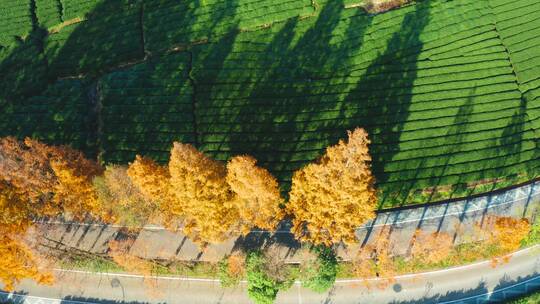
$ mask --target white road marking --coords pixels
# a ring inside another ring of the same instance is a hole
[[[487,260],[478,262],[460,266],[425,272],[400,275],[393,277],[396,279],[405,279],[413,277],[430,275],[451,272],[457,271],[477,266],[491,263],[491,260]],[[113,276],[131,278],[143,278],[146,277],[142,275],[123,273],[97,272],[78,270],[63,269],[57,268],[53,271],[64,273],[74,273],[96,275]],[[181,281],[204,282],[220,283],[219,279],[194,278],[174,276],[152,276],[152,278],[162,280]],[[336,283],[343,284],[364,282],[365,281],[375,281],[382,280],[385,278],[372,278],[368,279],[339,279],[334,282]],[[538,244],[512,253],[512,255],[518,255],[525,254],[530,251],[540,249],[540,244]],[[302,281],[298,281],[293,282],[297,285],[301,285]],[[244,284],[248,282],[245,280],[239,281]]]
[[[479,298],[480,297],[489,296],[495,293],[497,293],[519,286],[523,285],[535,280],[539,280],[537,275],[536,277],[528,279],[522,282],[514,284],[515,285],[504,287],[506,288],[501,288],[493,291],[484,293],[479,295],[472,296],[455,300],[441,302],[438,304],[445,304],[458,303],[463,303],[463,301]]]

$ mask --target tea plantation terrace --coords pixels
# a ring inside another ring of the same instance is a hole
[[[224,161],[236,154],[250,154],[279,178],[284,189],[289,187],[293,171],[321,156],[325,148],[346,137],[346,131],[360,126],[369,130],[374,169],[382,207],[438,200],[483,192],[536,178],[540,170],[540,3],[536,0],[428,0],[376,15],[368,15],[352,1],[298,0],[228,0],[184,1],[168,0],[118,1],[70,0],[3,0],[0,9],[0,135],[30,136],[55,144],[68,144],[108,163],[128,163],[139,153],[166,163],[172,141],[191,143],[211,156]]]

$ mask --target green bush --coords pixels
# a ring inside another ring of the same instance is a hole
[[[310,263],[303,269],[302,278],[303,286],[316,292],[323,293],[332,287],[336,279],[338,268],[338,262],[334,251],[330,248],[322,246],[318,246],[313,249],[317,256],[316,260]]]
[[[248,254],[246,261],[246,266],[248,289],[248,296],[257,304],[271,304],[275,299],[279,291],[286,289],[291,286],[294,281],[287,279],[283,280],[272,277],[268,272],[269,261],[266,259],[265,255],[260,252],[252,252]]]
[[[522,240],[521,245],[523,247],[528,247],[540,243],[540,216],[538,217],[537,217],[535,221],[531,227],[531,231],[530,232],[526,238]]]

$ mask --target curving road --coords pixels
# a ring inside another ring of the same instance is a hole
[[[493,268],[488,261],[455,268],[412,275],[399,276],[394,284],[383,290],[375,288],[367,288],[358,280],[338,280],[333,289],[323,294],[318,294],[301,287],[301,283],[297,282],[292,288],[279,294],[276,303],[302,304],[307,303],[333,303],[337,304],[362,303],[378,304],[387,303],[403,304],[414,303],[496,303],[540,288],[540,245],[514,253],[509,263]],[[220,289],[218,280],[206,279],[195,279],[176,277],[157,277],[152,280],[159,292],[153,292],[139,275],[104,273],[98,274],[79,271],[69,271],[57,270],[58,280],[54,286],[50,287],[39,286],[28,280],[19,285],[17,292],[23,295],[1,293],[0,298],[9,299],[18,303],[134,303],[194,303],[206,304],[215,303],[251,303],[247,296],[246,285],[244,281],[236,289]],[[375,279],[369,283],[377,283]]]
[[[277,303],[402,303],[483,303],[498,302],[540,288],[540,245],[515,253],[509,263],[492,268],[489,261],[451,269],[398,277],[396,283],[385,289],[367,288],[359,280],[339,280],[332,290],[324,294],[317,294],[301,287],[298,281],[290,290],[282,292],[278,295]],[[217,280],[174,277],[158,277],[151,280],[160,292],[151,292],[142,277],[136,275],[58,270],[58,282],[52,287],[39,286],[30,281],[24,281],[19,287],[18,292],[26,295],[19,295],[3,293],[2,297],[25,303],[85,303],[89,302],[176,303],[250,303],[247,295],[245,282],[235,289],[221,289]],[[406,249],[407,237],[419,227],[425,230],[438,230],[456,234],[458,240],[466,235],[467,229],[490,214],[532,217],[536,214],[540,205],[540,181],[480,197],[431,205],[397,209],[379,213],[374,221],[358,229],[358,236],[366,242],[384,225],[393,225],[393,237],[399,242],[398,251]],[[160,227],[146,227],[139,236],[133,251],[152,256],[207,260],[218,258],[238,246],[238,239],[216,247],[202,255],[181,235],[169,232]],[[45,237],[51,245],[70,247],[97,252],[106,248],[106,241],[117,234],[120,227],[94,224],[56,222],[45,224],[49,229]],[[249,242],[261,245],[257,236],[265,236],[267,232],[255,232],[242,241],[244,245]],[[284,242],[275,244],[291,251],[291,245],[283,240],[291,234],[285,229],[276,234]],[[293,253],[283,257],[289,261],[300,258],[293,249]],[[339,253],[346,259],[348,252],[343,250]],[[466,232],[458,235],[457,230]],[[273,236],[264,240],[272,240]]]

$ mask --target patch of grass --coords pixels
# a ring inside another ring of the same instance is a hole
[[[540,292],[536,292],[529,295],[525,296],[521,298],[516,299],[506,302],[506,304],[536,304],[540,303]]]
[[[93,272],[124,272],[124,269],[117,264],[111,260],[97,256],[72,256],[59,260],[59,266],[64,269],[69,269],[86,271]]]
[[[177,262],[167,266],[160,265],[155,268],[156,275],[174,275],[187,277],[200,278],[218,278],[218,266],[214,263],[206,263],[202,262],[194,263],[185,263]]]
[[[71,19],[55,25],[48,28],[48,32],[51,34],[54,34],[59,32],[64,28],[71,25],[84,21],[84,19],[80,17],[76,17],[76,18]]]
[[[153,263],[152,275],[158,275],[167,276],[167,275],[198,278],[218,278],[218,266],[213,263],[208,263],[200,262],[196,263],[182,262],[177,262],[157,261]],[[94,272],[126,272],[126,270],[110,259],[98,256],[71,256],[59,260],[59,268],[79,270]]]
[[[535,221],[531,227],[531,230],[527,237],[523,240],[522,240],[521,244],[522,248],[529,247],[538,244],[540,244],[540,216],[537,216],[535,220]]]

